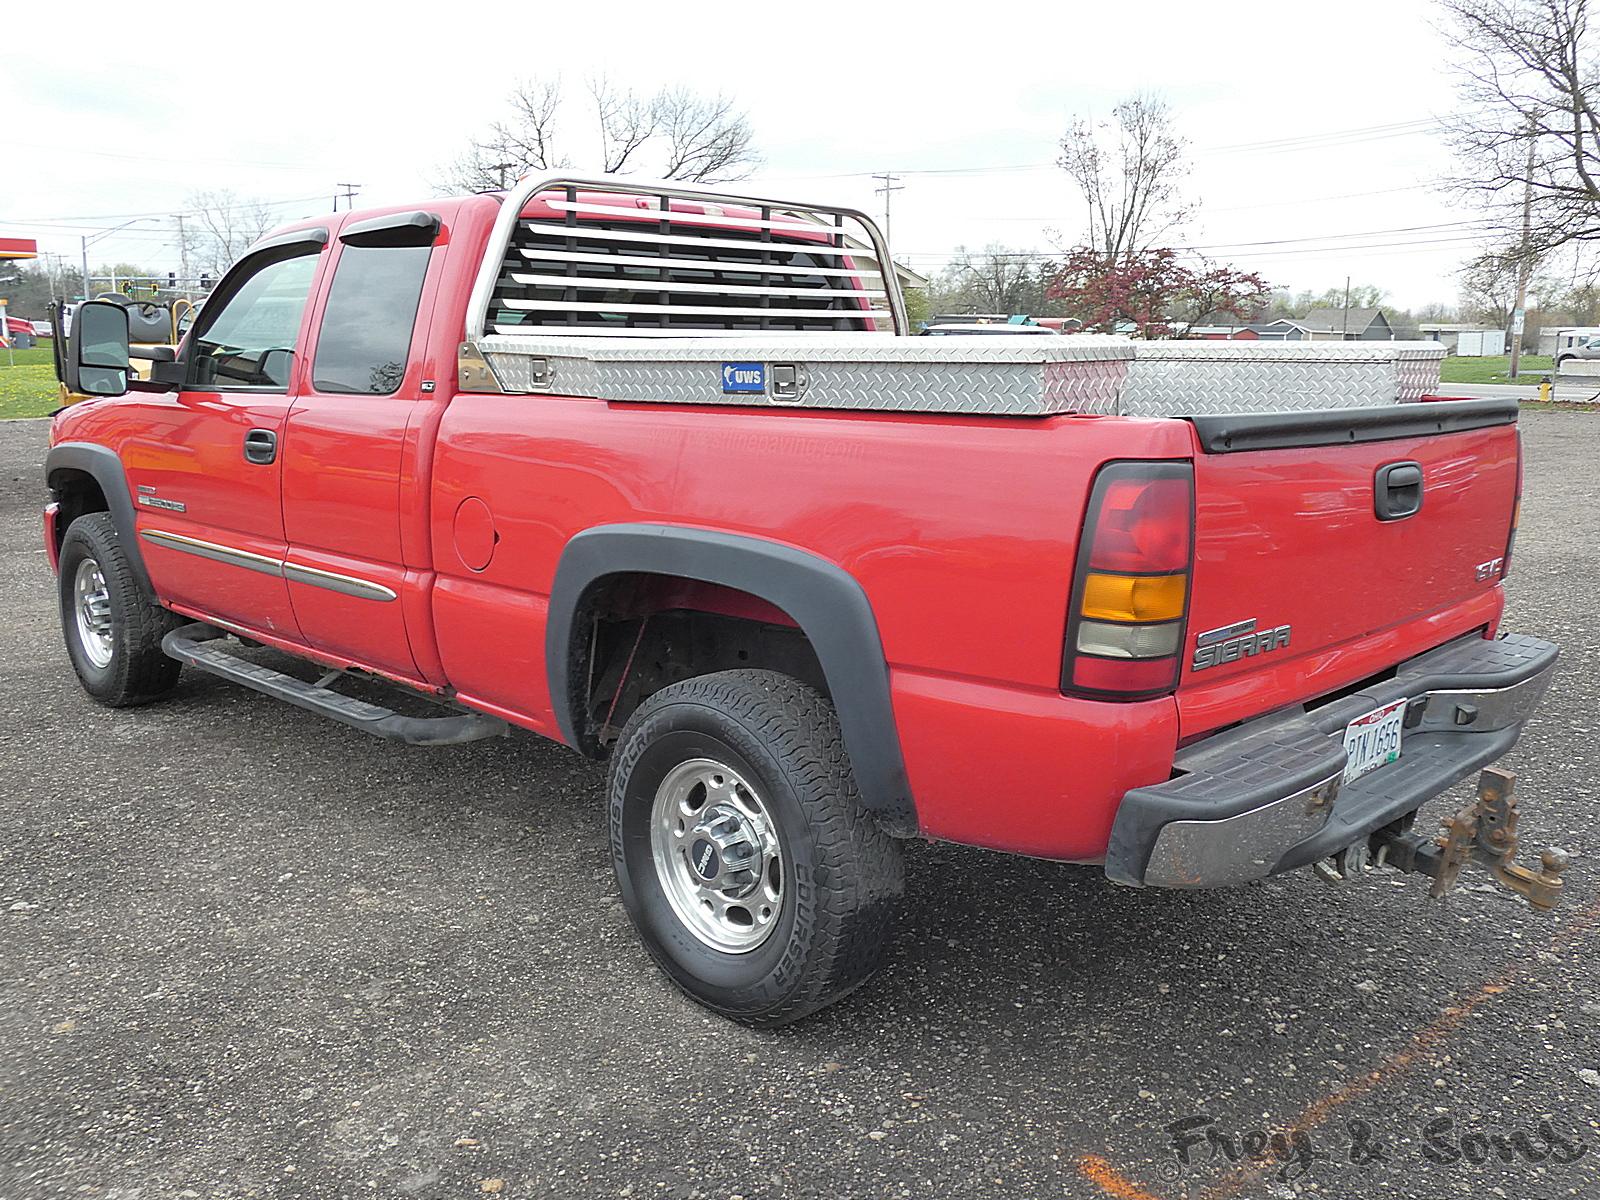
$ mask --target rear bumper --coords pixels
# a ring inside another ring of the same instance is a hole
[[[1328,856],[1409,813],[1510,750],[1549,685],[1558,653],[1557,646],[1536,638],[1512,634],[1498,640],[1464,637],[1403,663],[1394,677],[1309,711],[1299,708],[1250,721],[1182,749],[1175,759],[1177,778],[1126,792],[1115,818],[1106,859],[1106,875],[1116,882],[1138,886],[1207,887],[1238,884],[1305,865]],[[1343,731],[1351,719],[1401,699],[1408,701],[1401,758],[1346,786]]]

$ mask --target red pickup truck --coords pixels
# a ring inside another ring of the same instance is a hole
[[[910,338],[882,235],[861,213],[670,185],[550,177],[495,194],[308,220],[262,239],[226,274],[181,346],[151,348],[150,380],[130,377],[125,309],[86,303],[58,360],[66,385],[94,397],[55,416],[44,527],[70,659],[88,694],[108,706],[144,703],[171,691],[185,663],[385,738],[435,746],[526,728],[609,762],[610,850],[626,908],[654,959],[695,1000],[748,1023],[781,1024],[834,1001],[876,965],[903,887],[899,839],[930,838],[1102,866],[1116,884],[1189,888],[1236,884],[1309,865],[1338,878],[1380,861],[1430,875],[1441,892],[1474,856],[1539,905],[1555,902],[1561,862],[1533,871],[1509,862],[1516,813],[1499,778],[1438,842],[1414,830],[1418,807],[1508,751],[1553,674],[1556,646],[1499,630],[1522,478],[1513,402],[1436,399],[1437,347],[1338,345],[1239,348],[1098,338]],[[337,689],[354,672],[438,702],[436,716],[412,717]],[[298,673],[238,644],[283,650],[325,670]]]

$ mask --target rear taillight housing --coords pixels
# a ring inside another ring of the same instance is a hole
[[[1516,479],[1513,510],[1507,541],[1501,564],[1500,579],[1505,579],[1509,574],[1514,546],[1520,521],[1520,512],[1523,494],[1524,480],[1524,454],[1521,433],[1519,428],[1516,434]]]
[[[1104,465],[1095,477],[1079,547],[1060,683],[1065,693],[1099,699],[1136,700],[1169,694],[1176,688],[1180,675],[1194,543],[1194,490],[1192,465],[1186,462],[1117,461]]]

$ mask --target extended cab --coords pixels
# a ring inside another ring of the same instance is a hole
[[[1516,811],[1499,775],[1439,843],[1413,830],[1419,806],[1507,752],[1552,677],[1556,646],[1499,630],[1522,481],[1515,403],[1438,399],[1438,347],[1350,345],[1244,347],[1064,336],[910,338],[882,235],[861,213],[663,184],[547,177],[501,193],[308,220],[257,242],[221,281],[180,346],[150,348],[149,380],[130,377],[126,310],[86,303],[59,360],[67,388],[96,397],[59,412],[52,427],[45,532],[71,663],[91,696],[116,706],[170,692],[184,663],[404,744],[448,744],[525,728],[609,763],[610,850],[626,907],[655,960],[696,1000],[750,1023],[782,1023],[833,1001],[871,973],[904,882],[898,839],[924,837],[1093,864],[1123,885],[1206,888],[1309,866],[1338,877],[1380,860],[1428,874],[1441,892],[1473,856],[1543,907],[1559,895],[1559,860],[1533,872],[1510,861]],[[336,690],[355,671],[438,701],[437,716],[406,715]],[[274,667],[236,644],[280,650],[326,669],[321,678]]]

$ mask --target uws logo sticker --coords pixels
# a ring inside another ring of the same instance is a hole
[[[765,364],[756,362],[733,362],[722,364],[722,392],[727,393],[763,393],[766,389]]]

